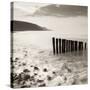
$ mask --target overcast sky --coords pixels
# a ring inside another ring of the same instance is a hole
[[[87,14],[87,8],[85,8],[83,9],[81,6],[77,7],[78,6],[74,6],[75,12],[74,12],[70,6],[69,4],[69,8],[67,5],[61,5],[63,6],[61,12],[59,12],[60,15],[62,11],[63,18],[61,15],[61,17],[55,16],[55,14],[53,15],[56,17],[51,16],[53,12],[54,13],[55,13],[59,14],[58,13],[59,9],[61,9],[59,5],[53,7],[49,7],[49,10],[51,11],[46,10],[46,11],[42,9],[40,12],[44,12],[43,11],[51,13],[49,14],[50,16],[48,17],[47,17],[43,14],[45,17],[38,16],[34,17],[30,16],[34,13],[41,7],[52,5],[54,4],[46,4],[26,2],[14,2],[14,7],[13,9],[14,13],[13,18],[14,16],[13,20],[17,20],[22,21],[33,23],[46,28],[54,31],[58,31],[63,34],[69,34],[73,36],[77,35],[81,36],[80,35],[84,36],[82,35],[86,35],[86,39],[87,38],[88,30],[88,16],[85,15],[85,16],[80,13],[81,9],[83,11],[81,12],[86,11],[83,14],[86,12]],[[56,12],[57,11],[52,9],[57,9],[58,11]],[[66,8],[67,6],[68,8],[68,9]],[[63,9],[64,7],[64,11]],[[78,9],[79,8],[79,11]]]
[[[41,7],[43,6],[50,5],[48,4],[42,3],[44,4],[38,3],[33,3],[29,2],[31,3],[25,2],[14,2],[14,8],[17,8],[25,12],[30,12],[28,13],[32,14]]]

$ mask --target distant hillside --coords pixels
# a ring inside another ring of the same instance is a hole
[[[87,7],[85,6],[80,6],[66,5],[61,5],[51,4],[53,5],[49,5],[42,7],[33,14],[36,15],[47,15],[60,16],[86,16],[87,14]]]
[[[39,26],[35,24],[22,21],[17,21],[13,20],[12,22],[11,20],[11,31],[39,31],[37,30],[41,31],[48,30],[46,28]]]

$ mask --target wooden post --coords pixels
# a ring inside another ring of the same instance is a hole
[[[73,42],[73,52],[74,50],[74,40]]]
[[[75,51],[77,51],[78,50],[77,41],[75,41]]]
[[[56,37],[56,52],[58,55],[58,39]]]
[[[69,52],[69,40],[67,40],[67,52]]]
[[[53,36],[52,41],[53,49],[53,53],[55,56],[55,38]]]
[[[79,47],[78,45],[79,48],[79,52],[80,50],[80,43],[79,41]]]
[[[83,42],[81,42],[81,50],[83,50]]]
[[[79,51],[81,51],[81,42],[79,40]]]
[[[65,53],[65,39],[62,39],[62,53]]]
[[[85,51],[87,48],[87,43],[85,41]]]
[[[67,45],[66,47],[67,40],[65,38],[65,51],[66,53]]]
[[[72,39],[71,42],[71,53],[74,49],[74,47]]]
[[[79,41],[77,41],[77,51],[79,51]]]
[[[68,52],[68,40],[65,40],[65,49],[66,47],[65,51]]]
[[[75,51],[75,41],[73,41],[74,43],[74,53]]]
[[[71,40],[69,40],[69,46],[68,51],[71,52]]]
[[[72,51],[72,45],[71,44],[72,44],[70,39],[70,52]]]
[[[59,52],[61,55],[61,39],[59,39]]]

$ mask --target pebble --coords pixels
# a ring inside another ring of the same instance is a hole
[[[47,80],[52,80],[52,77],[48,75],[47,78]]]
[[[40,80],[38,79],[37,82],[39,83],[41,83],[45,80]]]
[[[27,69],[25,69],[22,71],[26,73],[27,72],[31,72]]]
[[[45,72],[47,72],[47,69],[45,68],[42,70]]]
[[[45,82],[44,84],[39,85],[39,87],[45,87],[46,86]]]
[[[30,79],[30,75],[25,75],[24,78],[24,80],[28,81],[26,80]]]
[[[38,67],[34,67],[34,70],[39,70],[39,68]]]

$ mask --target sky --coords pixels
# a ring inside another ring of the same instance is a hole
[[[34,12],[35,12],[41,7],[43,7],[51,4],[32,3],[30,2],[31,3],[25,2],[14,2],[14,7],[13,11],[14,9],[14,13],[13,17],[14,15],[14,20],[18,20],[32,23],[36,24],[42,27],[44,27],[51,30],[52,31],[59,31],[61,35],[62,34],[67,34],[71,36],[75,36],[78,37],[75,35],[79,35],[78,36],[83,38],[84,34],[86,39],[88,35],[88,16],[84,16],[79,14],[79,16],[75,15],[72,16],[72,12],[70,17],[68,14],[68,16],[62,17],[46,16],[43,17],[39,16],[33,16],[35,17],[31,16]],[[59,5],[56,6],[59,7]]]
[[[17,8],[27,13],[28,12],[30,14],[32,14],[41,7],[43,6],[50,5],[48,4],[42,3],[44,4],[38,3],[34,3],[22,2],[14,2],[14,8]]]
[[[85,15],[83,14],[87,15],[87,8],[83,6],[84,7],[80,6],[76,6],[68,5],[52,4],[38,3],[33,3],[29,2],[31,3],[27,2],[14,2],[14,11],[16,11],[21,10],[22,12],[27,14],[27,13],[31,14],[31,15],[37,11],[37,13],[40,9],[40,13],[43,13],[44,12],[48,14],[49,15],[55,14],[53,15],[57,14],[61,15],[60,14],[64,16],[68,16],[71,15],[71,16],[75,15],[73,16],[78,15]],[[46,7],[42,9],[41,7]],[[16,14],[19,13],[18,11]]]

